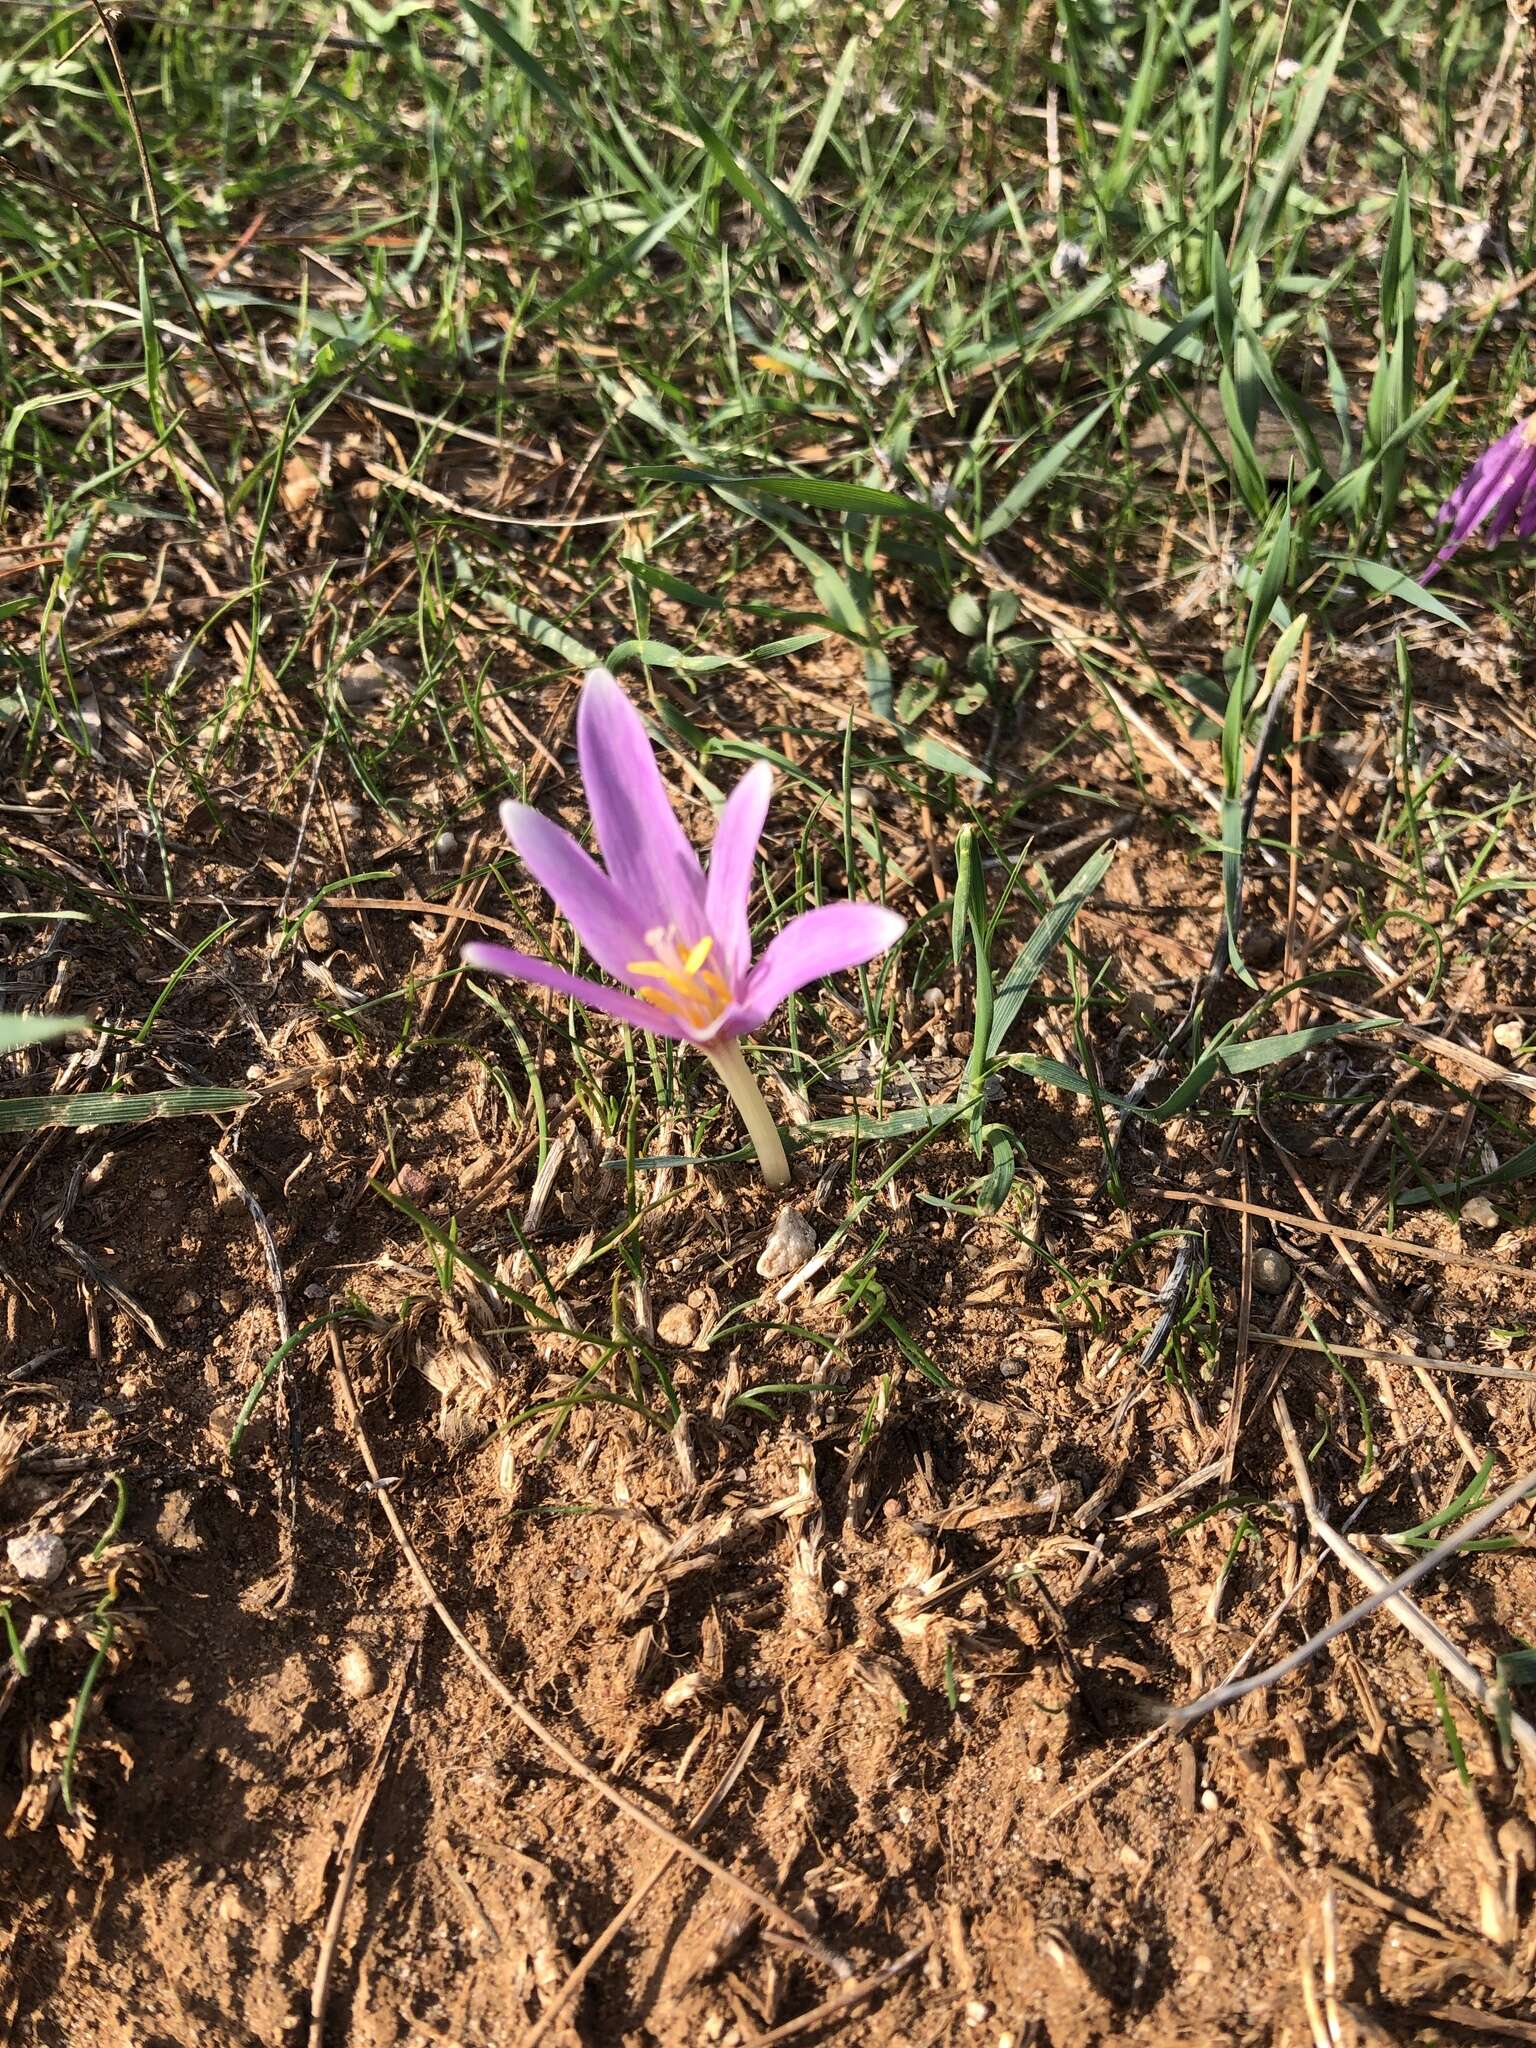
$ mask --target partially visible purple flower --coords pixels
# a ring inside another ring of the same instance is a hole
[[[1512,531],[1522,542],[1536,536],[1536,417],[1535,413],[1510,429],[1478,458],[1438,512],[1438,522],[1452,529],[1420,581],[1429,582],[1475,532],[1487,524],[1486,541],[1496,544]]]
[[[673,812],[641,719],[610,672],[599,667],[586,676],[576,715],[578,762],[604,864],[601,868],[567,832],[524,804],[503,804],[502,821],[515,851],[568,920],[593,961],[624,989],[585,979],[521,951],[477,942],[462,950],[466,965],[564,993],[636,1027],[692,1043],[709,1055],[741,1109],[770,1180],[779,1185],[789,1176],[771,1120],[741,1057],[737,1040],[760,1027],[791,993],[814,980],[865,963],[897,942],[906,920],[876,903],[839,902],[805,912],[789,921],[753,963],[748,911],[755,857],[772,787],[772,771],[760,762],[739,781],[722,810],[706,873]]]

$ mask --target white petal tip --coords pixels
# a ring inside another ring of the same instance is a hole
[[[505,800],[499,807],[499,817],[504,832],[509,842],[516,848],[520,821],[531,807],[511,800]]]

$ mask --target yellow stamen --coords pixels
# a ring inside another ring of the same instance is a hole
[[[729,1004],[732,993],[718,970],[705,966],[716,944],[711,934],[698,939],[684,954],[668,932],[659,929],[646,935],[658,952],[671,952],[672,961],[656,958],[627,962],[625,972],[630,976],[663,984],[662,988],[638,988],[641,998],[683,1022],[693,1031],[703,1032]]]

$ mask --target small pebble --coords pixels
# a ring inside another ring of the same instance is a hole
[[[450,830],[444,829],[435,838],[433,848],[435,855],[440,859],[447,859],[458,851],[459,843],[456,835]]]
[[[301,932],[305,945],[311,952],[319,954],[327,951],[332,947],[333,937],[330,921],[323,911],[317,908],[308,912],[302,920]]]
[[[690,1346],[699,1334],[700,1322],[698,1311],[687,1303],[674,1303],[662,1312],[657,1324],[657,1335],[664,1344],[680,1347]]]
[[[782,1280],[792,1274],[812,1256],[818,1246],[814,1230],[800,1211],[792,1205],[785,1205],[779,1212],[755,1270],[760,1277],[771,1280]]]
[[[1493,1204],[1485,1196],[1475,1195],[1463,1203],[1460,1212],[1461,1223],[1480,1230],[1492,1230],[1499,1227],[1501,1219]]]
[[[364,1648],[355,1644],[348,1647],[341,1657],[338,1673],[341,1689],[351,1698],[358,1700],[369,1698],[378,1691],[379,1677],[377,1666]]]
[[[32,1584],[47,1585],[59,1577],[67,1561],[67,1550],[62,1540],[54,1533],[47,1531],[34,1531],[9,1539],[6,1548],[8,1562],[18,1577]]]
[[[1291,1265],[1281,1254],[1269,1247],[1260,1247],[1254,1254],[1252,1266],[1254,1284],[1262,1292],[1271,1294],[1280,1293],[1290,1284],[1292,1273]]]
[[[979,2028],[991,2017],[992,2007],[988,2002],[979,1998],[974,1998],[966,2002],[964,2010],[965,2021],[969,2027]]]
[[[338,681],[339,694],[350,706],[374,703],[387,692],[398,671],[375,660],[364,659],[350,665],[341,672]]]
[[[1525,1041],[1525,1027],[1519,1018],[1510,1018],[1502,1021],[1494,1028],[1492,1035],[1494,1042],[1504,1049],[1511,1052],[1519,1052]]]

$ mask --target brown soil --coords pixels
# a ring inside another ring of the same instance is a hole
[[[1382,1204],[1390,1155],[1354,1103],[1407,1078],[1393,1112],[1442,1176],[1475,1133],[1467,1103],[1497,1111],[1503,1155],[1530,1141],[1529,1101],[1389,1034],[1335,1042],[1126,1144],[1123,1207],[1103,1191],[1100,1138],[1083,1100],[1018,1077],[996,1112],[1026,1136],[1029,1161],[1001,1218],[933,1206],[980,1170],[958,1134],[862,1213],[829,1266],[783,1306],[754,1271],[777,1205],[740,1166],[640,1168],[627,1213],[623,1132],[599,1131],[556,1024],[531,1049],[560,1158],[531,1228],[539,1139],[508,1033],[445,968],[464,929],[344,900],[450,896],[429,846],[472,784],[423,789],[405,825],[270,802],[234,773],[218,805],[167,798],[174,911],[155,844],[132,838],[143,765],[111,746],[97,771],[63,771],[104,852],[35,822],[36,841],[138,891],[146,927],[60,926],[36,985],[135,1025],[199,937],[236,922],[174,985],[134,1086],[253,1080],[259,1099],[237,1115],[6,1141],[7,1358],[0,1384],[0,1527],[59,1530],[70,1561],[48,1589],[5,1581],[17,1628],[40,1615],[26,1680],[0,1680],[0,2010],[16,2044],[302,2042],[324,1951],[332,1948],[324,2040],[370,2048],[841,2041],[891,2047],[1533,2040],[1530,1797],[1489,1724],[1383,1613],[1284,1683],[1171,1734],[1163,1710],[1291,1648],[1359,1594],[1308,1538],[1269,1394],[1282,1387],[1331,1519],[1367,1539],[1417,1524],[1495,1454],[1491,1491],[1533,1462],[1531,1385],[1265,1344],[1261,1332],[1503,1367],[1531,1365],[1536,1288],[1478,1261],[1531,1266],[1531,1233],[1504,1193],[1502,1232]],[[996,758],[1012,850],[1033,834],[1044,858],[1106,820],[1062,795],[1075,782],[1123,800],[1129,821],[1109,885],[1077,929],[1102,1080],[1129,1087],[1210,955],[1216,895],[1189,788],[1151,757],[1139,782],[1114,714],[1053,658]],[[1454,922],[1432,877],[1453,958],[1429,1024],[1511,1064],[1487,1035],[1500,1016],[1533,1014],[1532,949],[1508,942],[1509,900],[1482,896]],[[384,1491],[446,1610],[519,1702],[599,1775],[679,1832],[727,1778],[701,1847],[815,1934],[802,1941],[634,1822],[506,1708],[431,1611],[380,1505]],[[1307,875],[1393,909],[1391,863],[1368,863],[1381,788],[1320,739],[1307,767]],[[1465,1557],[1420,1588],[1423,1607],[1482,1670],[1532,1632],[1536,1573],[1526,1548]],[[831,660],[770,701],[727,690],[689,712],[712,729],[743,719],[837,779],[808,728],[832,729],[859,685]],[[872,798],[921,909],[946,871],[948,828],[883,784]],[[1182,1226],[1207,1229],[1208,1307],[1142,1369]],[[910,1014],[907,1063],[931,1091],[960,1069],[970,995],[944,980],[947,1008]],[[796,1199],[823,1243],[850,1211],[850,1146],[839,1139],[801,1161]],[[1398,1234],[1390,1252],[1167,1198],[1178,1187]],[[1263,986],[1285,980],[1285,869],[1249,890],[1250,964]],[[1058,954],[1018,1045],[1076,1063],[1067,961]],[[294,1346],[233,1458],[229,1425],[278,1343],[267,1229],[292,1328],[333,1317]],[[654,1339],[683,1418],[668,1432],[658,1380],[602,1355],[615,1322]],[[274,952],[281,905],[379,868],[288,947]],[[689,1066],[671,1130],[638,1129],[639,1152],[690,1143],[714,1090]],[[1384,675],[1363,663],[1323,722],[1391,736],[1393,712],[1359,712]],[[572,701],[567,687],[516,700],[524,730],[561,751]],[[1326,935],[1327,992],[1398,1012]],[[1420,716],[1454,708],[1466,676],[1421,654]],[[885,1291],[887,1321],[827,1287],[862,1257]],[[1394,923],[1380,943],[1412,981],[1430,969],[1418,927]],[[423,1234],[380,1188],[458,1237],[448,1289]],[[1257,1252],[1289,1262],[1301,1297],[1244,1289]],[[539,2027],[572,1972],[619,1913],[624,1920],[559,2017]],[[61,1775],[75,1713],[108,1621],[112,1636],[85,1701],[68,1812]],[[323,1016],[411,982],[416,1000],[363,1010],[352,1037]],[[537,1412],[591,1369],[610,1402]],[[1490,690],[1484,726],[1522,732],[1529,707]],[[1287,770],[1265,793],[1261,827],[1286,842]],[[109,714],[151,645],[96,681]],[[1244,1505],[1252,1528],[1223,1579]],[[540,802],[575,801],[550,772]]]

